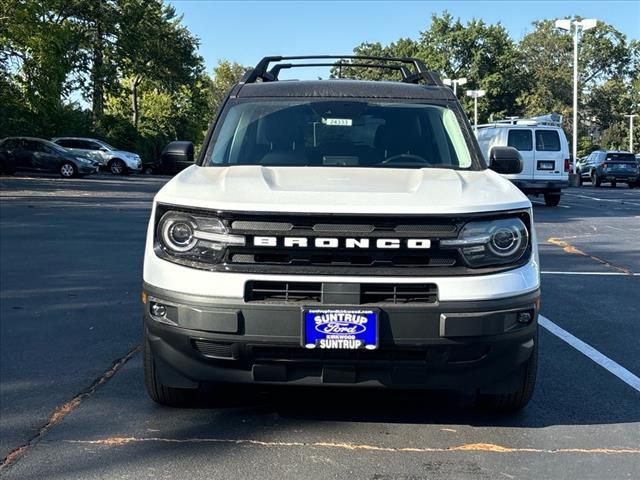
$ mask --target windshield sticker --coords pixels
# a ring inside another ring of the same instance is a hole
[[[353,121],[352,119],[342,118],[322,118],[322,122],[324,125],[333,126],[351,126],[353,125]]]

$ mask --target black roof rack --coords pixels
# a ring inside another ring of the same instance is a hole
[[[318,55],[316,56],[266,56],[255,67],[243,76],[241,83],[254,83],[260,80],[264,82],[278,81],[280,70],[301,67],[320,67],[324,66],[386,69],[400,71],[403,83],[418,83],[422,81],[429,85],[442,86],[441,81],[435,73],[428,70],[421,60],[410,57],[390,57],[347,55]],[[290,63],[278,63],[269,70],[270,64],[289,60],[325,60],[334,58],[338,62]],[[396,64],[361,62],[362,61],[394,62]],[[358,62],[341,62],[347,60],[358,60]]]

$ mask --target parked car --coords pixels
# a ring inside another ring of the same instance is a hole
[[[489,169],[478,147],[463,109],[451,90],[417,58],[372,58],[364,67],[396,65],[403,82],[324,80],[278,81],[278,69],[291,68],[290,57],[266,57],[230,90],[204,144],[198,161],[175,176],[155,196],[148,226],[143,273],[144,328],[143,333],[145,382],[149,396],[159,404],[185,405],[209,382],[220,390],[227,383],[473,390],[481,406],[503,411],[516,411],[528,403],[534,389],[537,367],[540,270],[531,201],[503,175],[519,174],[523,161],[515,147],[492,147]],[[188,163],[192,162],[193,145],[186,143],[171,146]],[[299,61],[317,57],[292,57]]]
[[[28,137],[9,137],[0,141],[0,172],[7,174],[12,174],[17,171],[30,171],[58,173],[64,178],[68,178],[90,174],[97,172],[99,165],[95,160],[73,153],[54,143],[44,139]]]
[[[99,162],[101,166],[115,175],[123,175],[132,172],[140,172],[142,169],[142,162],[139,155],[131,152],[120,150],[98,139],[74,137],[59,137],[52,139],[52,141],[68,150],[93,159]]]
[[[522,172],[518,174],[505,176],[522,190],[525,194],[544,195],[545,204],[549,206],[557,206],[560,201],[562,190],[568,186],[568,176],[570,169],[570,159],[569,146],[565,134],[560,125],[562,117],[556,114],[550,114],[544,116],[527,119],[516,119],[500,120],[490,124],[479,125],[477,131],[477,139],[481,150],[487,160],[491,158],[491,150],[496,147],[507,146],[516,148],[522,156],[524,164]]]
[[[640,173],[638,163],[634,154],[624,151],[602,150],[596,150],[589,155],[577,165],[580,184],[585,181],[590,181],[594,187],[599,187],[604,183],[608,183],[615,188],[618,182],[627,183],[630,188],[634,188],[639,180]]]

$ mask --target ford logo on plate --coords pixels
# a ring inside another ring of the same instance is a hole
[[[350,334],[352,335],[362,333],[367,330],[366,325],[369,319],[364,315],[360,315],[352,313],[332,312],[314,316],[315,329],[317,332],[325,334]]]
[[[330,322],[332,323],[316,325],[315,330],[321,333],[330,334],[353,334],[362,333],[366,331],[366,327],[363,325],[346,323],[338,322]]]

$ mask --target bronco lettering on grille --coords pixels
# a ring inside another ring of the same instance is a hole
[[[303,248],[315,247],[316,248],[350,248],[367,249],[371,248],[382,249],[398,249],[402,248],[413,249],[427,249],[431,248],[431,240],[422,238],[410,238],[406,239],[392,238],[379,238],[375,239],[367,238],[351,238],[321,237],[314,238],[298,237],[253,236],[253,245],[259,247],[270,247]]]

